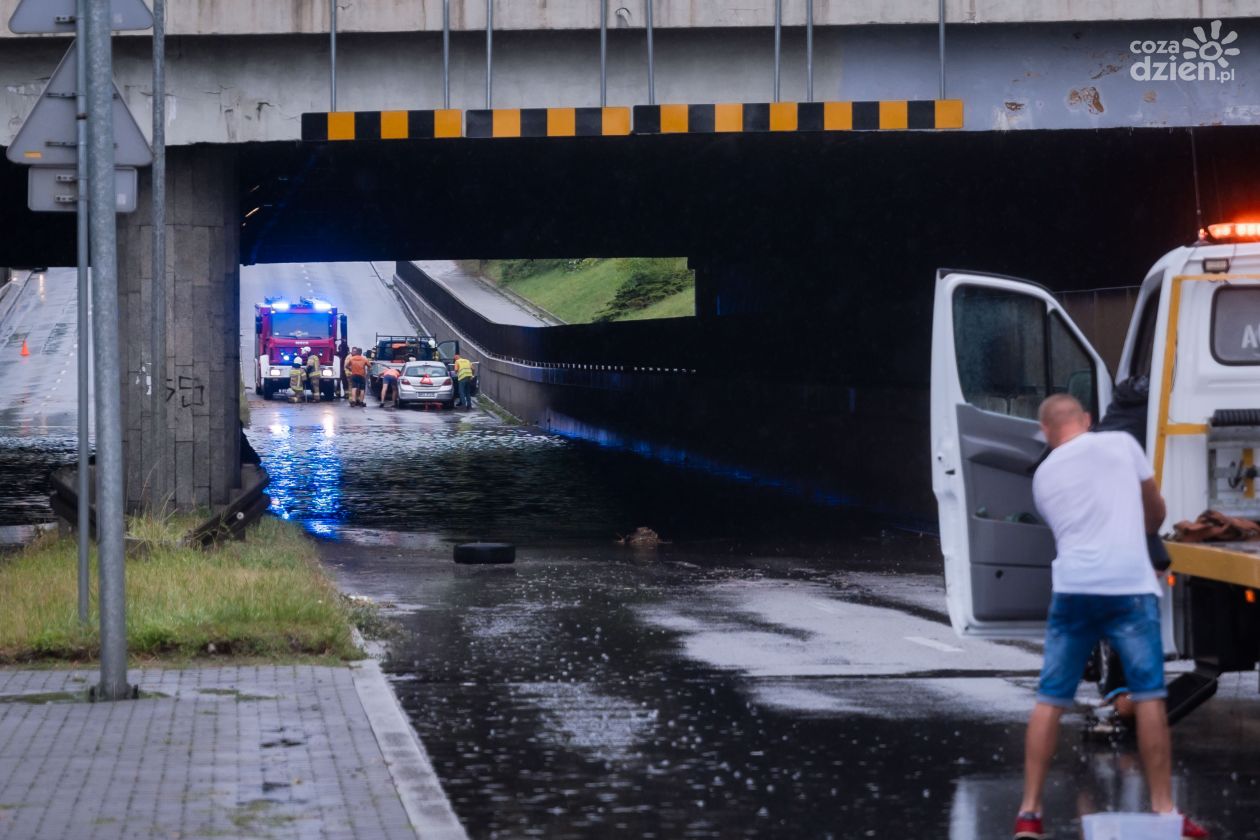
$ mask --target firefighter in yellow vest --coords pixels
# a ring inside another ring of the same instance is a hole
[[[472,362],[456,354],[454,358],[454,370],[456,375],[458,387],[458,402],[466,408],[471,408],[471,391],[474,375]]]
[[[290,386],[291,394],[290,401],[296,403],[302,401],[305,375],[305,370],[299,357],[295,356],[292,362],[292,366],[290,370]]]
[[[312,393],[314,401],[319,402],[321,399],[321,387],[320,383],[321,371],[321,361],[319,355],[307,347],[303,347],[303,353],[309,354],[306,363],[306,370],[308,386]]]

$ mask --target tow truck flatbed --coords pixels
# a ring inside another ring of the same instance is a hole
[[[1164,541],[1173,563],[1169,571],[1180,574],[1260,589],[1260,541],[1196,543],[1171,542]]]

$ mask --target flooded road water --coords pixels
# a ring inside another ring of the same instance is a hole
[[[374,598],[403,626],[386,666],[453,802],[473,837],[890,837],[925,834],[961,839],[1006,836],[1019,798],[1023,728],[1041,662],[1037,647],[958,639],[948,627],[935,540],[742,483],[501,424],[488,415],[254,403],[253,440],[273,476],[276,508],[322,537],[321,552],[343,587]],[[1230,829],[1229,837],[1257,837],[1260,818],[1260,705],[1253,675],[1229,678],[1213,703],[1176,728],[1176,786],[1182,806]],[[1069,719],[1047,797],[1048,821],[1062,838],[1079,833],[1078,815],[1096,810],[1145,808],[1135,749],[1082,743],[1079,715]],[[510,540],[521,548],[515,567],[455,567],[452,544],[474,538]],[[657,530],[668,543],[645,551],[620,545],[616,537],[642,524]]]
[[[19,526],[52,521],[47,499],[49,472],[77,461],[77,323],[76,270],[54,268],[21,273],[0,298],[0,352],[5,354],[0,371],[0,385],[5,396],[0,406],[0,526]]]
[[[1023,727],[1040,663],[1039,646],[958,639],[948,627],[936,540],[737,480],[503,424],[487,413],[351,409],[343,403],[295,405],[250,397],[250,437],[272,477],[273,512],[306,526],[342,589],[373,597],[401,629],[385,665],[470,837],[946,837],[956,840],[1008,837],[1020,793]],[[1174,729],[1175,790],[1179,804],[1226,838],[1260,838],[1260,702],[1254,673],[1226,678],[1217,697]],[[1079,815],[1102,809],[1142,810],[1146,803],[1134,747],[1083,742],[1079,714],[1068,716],[1047,793],[1047,824],[1059,839],[1080,836]],[[37,408],[28,408],[6,426],[0,516],[27,523],[48,517],[39,505],[41,470],[74,454],[63,429],[36,430]],[[252,277],[355,302],[361,326],[385,320],[393,300],[379,288],[359,285],[364,268],[270,267]],[[520,546],[514,567],[461,567],[451,562],[452,545],[470,539],[504,539]],[[639,525],[656,529],[666,543],[643,551],[617,542]]]

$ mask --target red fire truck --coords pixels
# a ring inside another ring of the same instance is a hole
[[[296,356],[305,361],[310,351],[318,354],[321,364],[321,394],[330,400],[334,395],[334,382],[341,377],[340,359],[336,355],[338,340],[347,335],[347,318],[328,302],[317,298],[303,298],[295,302],[280,298],[269,298],[255,306],[255,392],[266,398],[289,387],[290,368]],[[303,348],[311,348],[307,354],[303,355]]]

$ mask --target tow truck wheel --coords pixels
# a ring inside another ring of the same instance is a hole
[[[269,382],[265,382],[262,386],[261,392],[264,399],[266,400],[270,400],[274,393],[274,389],[273,384]]]
[[[255,387],[255,391],[256,395],[262,395],[263,391],[262,385],[256,379]]]

